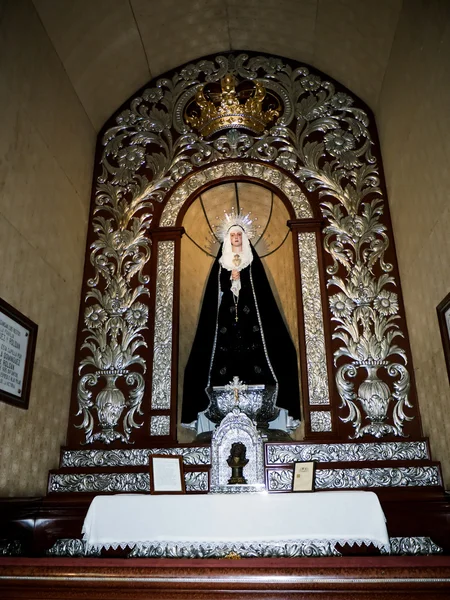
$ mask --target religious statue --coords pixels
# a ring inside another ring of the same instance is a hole
[[[277,305],[260,259],[248,239],[253,235],[249,215],[234,214],[226,216],[217,237],[223,242],[210,273],[206,287],[196,334],[185,371],[182,413],[182,423],[201,432],[213,429],[214,425],[204,417],[210,401],[207,392],[215,386],[228,386],[236,377],[247,385],[258,385],[273,386],[276,407],[280,409],[283,417],[277,425],[277,429],[292,430],[297,426],[300,418],[299,383],[296,351]]]
[[[249,461],[246,457],[246,448],[244,444],[240,442],[236,442],[231,445],[230,455],[227,461],[228,466],[232,468],[232,475],[228,482],[229,485],[240,484],[247,484],[247,481],[243,475],[243,468],[247,465]]]

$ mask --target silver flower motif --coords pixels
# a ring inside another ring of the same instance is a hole
[[[197,78],[199,73],[199,69],[196,65],[192,64],[190,64],[183,68],[180,74],[183,79],[187,81],[189,81],[193,80]]]
[[[384,316],[393,315],[397,313],[399,308],[398,303],[398,298],[396,293],[390,292],[386,290],[382,290],[374,300],[374,307],[380,314]]]
[[[128,170],[132,171],[136,171],[145,161],[145,149],[140,146],[133,146],[124,148],[118,152],[117,157],[118,162],[121,167]]]
[[[107,314],[104,310],[99,304],[95,304],[86,308],[84,317],[86,326],[91,329],[96,329],[100,327],[104,323],[107,318]]]
[[[329,298],[330,309],[332,313],[335,317],[340,318],[350,315],[354,307],[353,301],[343,293],[341,292],[334,295]]]
[[[310,92],[315,91],[320,87],[321,81],[319,77],[314,75],[304,76],[300,81],[300,82],[302,86],[305,91]]]
[[[119,125],[128,126],[135,124],[136,120],[136,116],[133,112],[129,110],[125,110],[117,117],[116,121]]]
[[[341,109],[350,106],[353,102],[352,98],[351,98],[346,94],[342,92],[337,92],[332,98],[330,102],[332,106],[336,109]]]
[[[171,170],[171,174],[174,181],[177,181],[183,177],[190,172],[191,172],[193,167],[189,163],[180,161],[176,164],[175,164]]]
[[[147,322],[148,316],[148,307],[141,303],[137,302],[128,310],[125,316],[126,321],[132,326],[136,328],[140,328],[145,326]]]
[[[325,147],[330,154],[336,157],[340,157],[343,153],[353,149],[355,146],[355,139],[353,135],[349,132],[344,131],[341,129],[337,129],[328,133],[324,137]]]
[[[144,91],[142,95],[143,99],[148,102],[152,102],[155,103],[159,101],[163,96],[163,91],[159,88],[152,88]]]
[[[347,169],[351,169],[354,167],[358,167],[362,165],[354,151],[347,151],[342,153],[339,157],[339,163],[343,168]]]
[[[289,171],[293,171],[297,164],[297,158],[294,153],[286,152],[282,152],[277,158],[275,162],[279,166]]]

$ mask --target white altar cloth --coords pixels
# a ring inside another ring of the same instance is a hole
[[[83,536],[88,548],[132,547],[144,543],[236,543],[325,541],[344,544],[373,544],[377,547],[389,549],[389,540],[384,516],[376,493],[363,491],[334,491],[328,492],[273,494],[261,493],[249,494],[169,495],[145,495],[123,494],[98,496],[92,501],[83,526]]]

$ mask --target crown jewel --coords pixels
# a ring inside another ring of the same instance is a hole
[[[255,235],[255,227],[252,223],[257,220],[257,218],[251,219],[250,216],[251,213],[243,214],[240,210],[237,214],[233,206],[230,214],[225,212],[224,217],[220,224],[215,227],[215,235],[222,243],[231,227],[236,226],[241,227],[247,236],[248,239],[252,239]]]
[[[246,128],[258,134],[262,133],[269,122],[279,116],[281,107],[278,98],[270,92],[268,94],[261,82],[254,80],[250,85],[237,86],[241,89],[236,89],[236,78],[229,73],[221,79],[221,92],[206,89],[203,85],[196,93],[195,100],[188,105],[185,112],[185,120],[203,136],[207,137],[220,130],[230,128]],[[265,98],[267,106],[266,110],[262,109]]]

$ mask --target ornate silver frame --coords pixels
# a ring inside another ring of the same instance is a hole
[[[333,431],[332,411],[353,428],[353,437],[394,435],[404,436],[404,423],[413,419],[404,332],[399,324],[398,283],[391,264],[384,259],[392,234],[382,220],[385,208],[378,161],[372,150],[376,143],[369,131],[370,117],[348,92],[337,91],[333,83],[300,64],[294,68],[278,57],[230,55],[197,61],[176,71],[170,79],[162,77],[133,99],[102,137],[103,150],[95,192],[93,225],[96,236],[89,256],[95,274],[89,279],[84,310],[83,358],[79,363],[78,406],[86,443],[115,441],[132,444],[135,432],[142,424],[145,362],[139,350],[149,344],[147,327],[149,279],[143,272],[153,249],[147,232],[151,226],[173,227],[182,204],[201,186],[225,176],[238,178],[244,174],[280,187],[293,206],[297,218],[311,218],[312,212],[300,186],[316,195],[325,226],[321,243],[331,262],[326,273],[333,340],[339,345],[334,353],[335,381],[342,406],[330,405],[330,411],[313,411],[312,428],[316,433]],[[217,82],[227,72],[248,80],[258,79],[281,99],[282,115],[272,127],[259,136],[232,129],[213,139],[204,139],[191,129],[183,119],[184,106],[192,99],[202,81]],[[324,317],[318,297],[313,307],[304,305],[309,388],[308,406],[327,405],[331,402],[321,378],[327,374],[321,337]],[[153,359],[153,395],[145,410],[150,412],[150,437],[161,438],[174,431],[167,362]],[[167,357],[171,347],[170,303],[173,299],[172,256],[167,239],[158,243],[158,252],[169,268],[169,275],[157,283],[155,352]],[[154,206],[165,203],[160,222],[154,222]],[[104,388],[94,397],[91,388],[104,381]],[[363,373],[363,381],[355,386],[357,373]],[[152,410],[165,410],[167,414],[152,414]],[[318,336],[317,346],[307,342]]]

